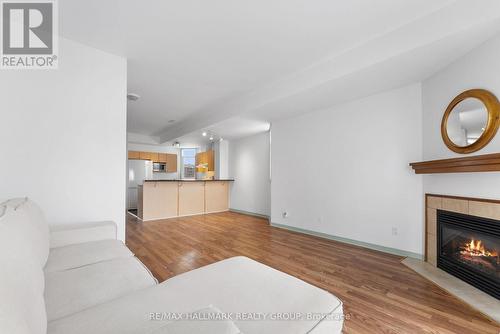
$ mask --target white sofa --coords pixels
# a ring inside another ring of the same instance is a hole
[[[149,271],[116,236],[116,224],[105,222],[49,227],[37,205],[28,199],[13,199],[0,204],[0,333],[23,334],[41,334],[170,333],[288,333],[341,333],[343,321],[341,301],[329,293],[286,274],[244,257],[235,257],[182,274],[159,284]]]

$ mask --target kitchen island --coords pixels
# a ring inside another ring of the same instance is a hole
[[[234,179],[217,179],[215,180],[144,180],[144,183],[138,187],[138,207],[137,216],[144,221],[163,219],[185,216],[228,211],[229,207],[229,184]]]

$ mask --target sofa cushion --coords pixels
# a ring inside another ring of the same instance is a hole
[[[47,325],[46,313],[43,295],[44,291],[44,276],[38,260],[33,255],[32,249],[27,238],[25,218],[11,207],[1,206],[0,211],[0,333],[39,334],[46,333]]]
[[[47,312],[47,316],[49,321],[60,318],[117,298],[125,295],[137,290],[155,285],[157,282],[146,267],[135,257],[125,258],[105,261],[70,270],[46,273],[45,280],[46,284],[45,289],[45,299]]]
[[[26,216],[22,213],[11,207],[0,207],[0,270],[1,276],[18,276],[17,280],[22,281],[26,280],[29,284],[28,285],[33,287],[33,290],[43,294],[45,284],[43,270],[39,263],[39,258],[33,257],[34,249],[30,244],[31,240],[28,236],[30,228],[26,222]],[[7,265],[17,269],[13,271],[7,270]],[[23,273],[23,275],[12,275],[13,272]]]
[[[2,271],[7,270],[11,272],[7,275],[1,272],[0,283],[0,333],[31,334],[45,334],[47,330],[47,320],[43,292],[37,291],[29,286],[28,280],[21,278],[25,273],[20,266],[6,266],[2,263]]]
[[[66,246],[69,245],[94,241],[112,239],[117,239],[117,226],[115,222],[111,221],[101,221],[97,222],[89,222],[55,225],[50,226],[50,248]]]
[[[235,257],[206,266],[174,277],[154,287],[148,288],[59,320],[48,324],[48,334],[110,334],[114,333],[129,334],[145,333],[162,327],[162,321],[150,321],[151,314],[157,313],[188,312],[213,304],[225,312],[244,315],[259,314],[268,315],[269,320],[234,320],[237,327],[245,334],[288,333],[316,333],[314,328],[326,320],[323,316],[334,316],[322,329],[329,333],[340,333],[342,329],[342,305],[339,299],[327,292],[291,276],[244,257]],[[279,314],[300,314],[301,319],[290,321],[277,321],[270,318]],[[307,319],[308,314],[315,315],[312,319]]]
[[[126,247],[122,241],[118,240],[101,240],[99,241],[89,242],[54,248],[51,248],[46,266],[44,267],[45,272],[50,272],[61,271],[71,269],[109,260],[132,257],[133,253]]]
[[[234,322],[227,318],[225,314],[213,306],[209,306],[209,307],[189,313],[190,318],[176,320],[169,323],[164,326],[152,331],[151,334],[215,334],[213,333],[222,334],[237,334],[241,333],[234,323]]]
[[[19,198],[3,199],[1,203],[0,201],[0,206],[4,206],[15,207],[23,203],[27,200],[27,197],[17,197]]]
[[[49,252],[49,227],[42,211],[35,202],[27,198],[15,198],[2,203],[7,207],[14,210],[18,218],[18,223],[23,230],[25,243],[23,244],[31,250],[34,258],[38,261],[39,265],[43,268],[47,260]]]

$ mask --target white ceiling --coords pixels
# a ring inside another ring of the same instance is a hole
[[[230,131],[229,137],[238,137],[252,127],[256,121],[270,121],[321,108],[423,79],[491,37],[500,30],[500,1],[496,0],[463,0],[355,0],[343,1],[321,0],[155,0],[84,0],[64,0],[59,3],[61,32],[63,36],[106,51],[128,57],[128,91],[141,95],[141,100],[129,104],[129,132],[157,136],[163,142],[182,137],[202,129],[218,126],[218,132]]]
[[[258,119],[254,119],[247,117],[241,117],[234,117],[201,129],[192,132],[175,139],[182,144],[188,143],[197,146],[205,145],[211,142],[210,137],[213,137],[213,142],[222,139],[230,141],[264,132],[269,131],[270,127],[270,123],[266,121]],[[207,134],[205,137],[201,134],[204,132]],[[160,138],[157,139],[160,143]]]

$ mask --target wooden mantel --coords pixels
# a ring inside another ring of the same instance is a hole
[[[452,173],[481,172],[491,172],[500,171],[500,153],[491,154],[447,159],[410,163],[409,165],[414,169],[416,174]]]

